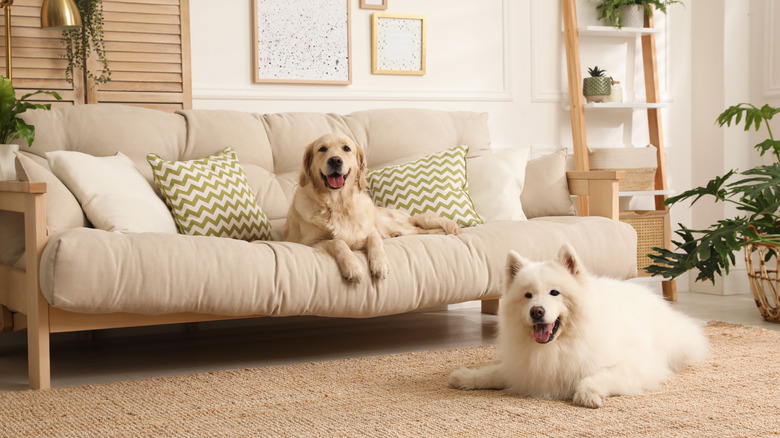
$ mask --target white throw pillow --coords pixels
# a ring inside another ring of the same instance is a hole
[[[530,148],[525,147],[516,149],[495,152],[467,160],[467,169],[469,186],[468,190],[476,210],[480,217],[486,222],[509,220],[526,220],[520,198],[524,185],[526,164],[530,154]]]
[[[170,212],[162,199],[157,196],[152,187],[140,173],[130,159],[121,153],[106,157],[98,157],[74,151],[55,151],[46,154],[52,172],[66,185],[79,202],[87,217],[95,228],[111,231],[130,233],[137,232],[152,232],[177,233],[177,227]]]

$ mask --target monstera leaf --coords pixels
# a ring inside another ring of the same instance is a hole
[[[665,204],[670,206],[689,199],[692,205],[704,199],[732,204],[744,215],[721,220],[705,229],[689,229],[681,224],[675,233],[681,240],[674,240],[675,251],[662,248],[653,248],[654,253],[648,255],[655,264],[644,269],[649,273],[672,279],[692,269],[699,270],[696,280],[709,280],[714,283],[716,275],[728,274],[729,268],[735,264],[735,251],[739,251],[749,242],[763,242],[780,245],[780,143],[774,139],[768,122],[780,109],[765,105],[759,108],[749,104],[739,104],[728,108],[718,117],[717,122],[720,126],[743,123],[746,131],[753,128],[757,130],[763,125],[768,132],[769,139],[755,146],[761,155],[770,151],[779,161],[772,164],[759,166],[740,172],[732,169],[722,176],[715,177],[705,185],[688,190],[667,200]]]

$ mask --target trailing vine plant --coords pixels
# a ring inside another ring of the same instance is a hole
[[[74,0],[82,18],[82,26],[78,28],[67,29],[63,31],[61,40],[66,50],[66,54],[62,56],[69,61],[65,72],[67,82],[74,86],[73,75],[74,69],[80,69],[86,77],[93,80],[94,86],[110,81],[111,74],[106,56],[103,34],[104,21],[102,0]],[[87,61],[91,52],[94,52],[100,66],[100,75],[89,70]]]

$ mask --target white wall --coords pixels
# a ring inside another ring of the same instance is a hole
[[[489,112],[494,147],[533,145],[544,150],[571,144],[568,114],[562,109],[565,99],[565,67],[560,17],[560,2],[551,0],[428,0],[424,2],[409,0],[390,0],[387,12],[422,14],[428,18],[427,71],[423,77],[372,75],[370,69],[370,10],[358,9],[358,0],[352,0],[353,82],[349,86],[253,84],[251,61],[251,1],[208,2],[196,0],[191,2],[193,96],[195,108],[227,108],[260,112],[301,111],[348,112],[368,108],[409,106],[442,109],[459,109]],[[634,56],[635,47],[629,43],[594,39],[590,51],[597,54],[591,63],[587,51],[583,50],[583,65],[599,63],[619,72],[630,94],[632,85],[624,76],[637,74],[641,82],[640,60],[630,63],[627,72],[622,70],[623,60]],[[618,130],[594,131],[593,144],[645,144],[647,140]],[[667,52],[672,46],[667,38],[669,31],[658,37],[663,48],[658,53],[664,69],[661,80],[665,100],[674,101],[670,87],[673,64],[667,62]],[[644,123],[640,114],[623,113],[594,119],[592,123],[620,128],[633,122]],[[579,9],[585,20],[594,15],[592,1],[579,0]]]
[[[347,86],[253,84],[251,55],[251,0],[216,2],[191,0],[193,104],[195,108],[233,109],[258,112],[309,111],[345,113],[362,109],[392,107],[418,107],[449,110],[488,111],[494,149],[531,145],[537,154],[572,144],[568,113],[562,109],[568,98],[566,92],[566,72],[559,0],[389,0],[388,13],[423,14],[428,20],[427,63],[426,75],[422,77],[371,75],[370,67],[370,10],[358,9],[358,0],[351,0],[352,22],[352,84]],[[701,4],[710,0],[687,0],[685,7],[672,5],[669,16],[656,14],[656,25],[664,30],[657,37],[662,99],[671,105],[664,112],[664,130],[668,159],[670,187],[678,192],[692,186],[692,74],[691,13]],[[599,65],[624,84],[626,96],[642,89],[641,53],[635,40],[583,38],[581,56],[584,75],[588,66]],[[644,111],[587,114],[589,144],[593,146],[642,146],[648,143]],[[595,0],[577,0],[581,24],[595,24]],[[673,221],[691,224],[690,210],[673,211]],[[640,201],[632,203],[632,207],[642,207]]]

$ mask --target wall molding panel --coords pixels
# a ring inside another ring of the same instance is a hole
[[[765,97],[780,97],[780,65],[775,65],[780,63],[780,47],[777,43],[780,33],[775,25],[778,21],[780,13],[780,9],[775,9],[775,2],[771,1],[764,2],[765,8],[764,21],[764,45],[765,49],[764,66],[764,88],[763,93]]]
[[[347,86],[331,85],[320,86],[236,83],[235,79],[227,79],[214,74],[200,82],[193,83],[193,99],[208,101],[335,101],[339,102],[360,101],[398,101],[421,102],[433,101],[474,102],[508,102],[513,100],[511,64],[514,57],[512,37],[512,8],[517,6],[513,0],[483,0],[483,2],[452,5],[446,2],[414,3],[397,0],[393,12],[414,12],[428,17],[427,58],[426,75],[421,77],[370,75],[370,52],[362,48],[370,48],[369,12],[352,7],[353,83]],[[482,83],[456,79],[466,76],[473,65],[486,66],[491,66],[490,74],[483,78]],[[461,9],[453,11],[447,20],[448,27],[434,27],[435,15],[456,7]],[[475,18],[479,18],[476,23],[479,39],[461,30]],[[453,50],[462,45],[473,58],[454,57]],[[486,16],[474,18],[474,8],[485,11]],[[478,45],[480,38],[488,43],[489,51]]]

